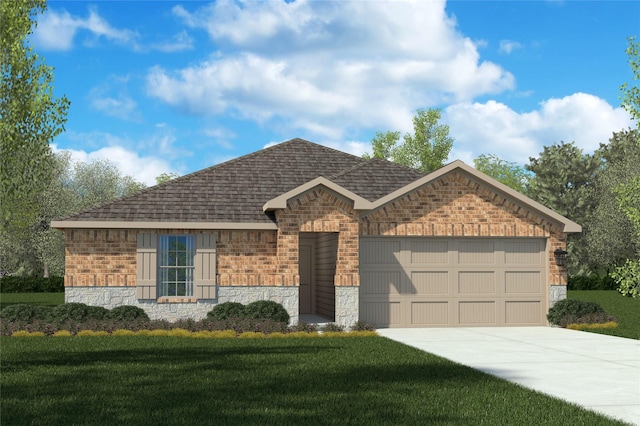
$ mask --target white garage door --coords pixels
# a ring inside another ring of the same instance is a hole
[[[546,240],[535,238],[442,238],[410,237],[360,237],[360,320],[381,326],[402,327],[546,325]]]

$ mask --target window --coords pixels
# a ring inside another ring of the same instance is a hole
[[[188,296],[194,296],[194,275],[195,267],[194,263],[195,251],[195,236],[191,235],[161,235],[159,238],[158,259],[159,279],[159,296],[173,297]]]

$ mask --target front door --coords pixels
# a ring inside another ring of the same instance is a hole
[[[299,302],[299,314],[313,314],[312,307],[312,287],[313,275],[312,270],[313,248],[313,243],[300,242],[299,251],[299,271],[300,279]]]

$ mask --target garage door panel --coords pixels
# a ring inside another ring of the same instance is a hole
[[[543,286],[542,277],[542,273],[538,271],[505,271],[505,287],[504,291],[506,295],[513,294],[532,294],[541,295]]]
[[[459,325],[490,325],[496,323],[496,302],[492,301],[462,301],[458,303]]]
[[[543,261],[543,257],[541,247],[541,243],[538,241],[533,241],[529,242],[525,241],[514,241],[512,242],[505,242],[504,247],[505,258],[503,262],[507,265],[542,265]]]
[[[397,239],[388,240],[382,239],[368,239],[361,243],[360,256],[360,264],[368,265],[399,264],[400,260],[399,258],[401,250],[401,241]]]
[[[461,265],[491,265],[495,264],[495,243],[492,241],[473,241],[466,240],[458,242],[458,263]]]
[[[505,324],[510,325],[532,325],[539,324],[543,321],[542,304],[539,300],[533,300],[529,301],[505,301]]]
[[[412,265],[419,264],[449,264],[449,242],[445,241],[414,240],[410,242],[410,260]]]
[[[365,295],[397,295],[402,293],[402,271],[385,271],[379,270],[364,273],[361,277],[361,287],[360,291]]]
[[[450,304],[446,301],[435,301],[425,302],[417,301],[411,303],[411,325],[434,326],[441,326],[449,324],[449,314]]]
[[[460,295],[479,294],[496,294],[496,273],[492,271],[463,271],[458,273],[458,292]]]
[[[360,310],[361,314],[360,315],[362,321],[383,326],[401,324],[401,303],[398,301],[393,302],[387,301],[373,301],[369,302],[361,303]]]
[[[445,295],[449,294],[450,285],[449,284],[449,273],[446,271],[413,271],[411,274],[411,281],[415,290],[415,294],[420,295]]]

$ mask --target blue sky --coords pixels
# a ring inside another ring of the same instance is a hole
[[[52,143],[55,150],[69,150],[76,160],[109,159],[125,173],[151,185],[160,173],[173,172],[183,175],[297,136],[360,156],[369,149],[374,132],[390,130],[411,131],[411,118],[418,108],[439,107],[455,141],[450,160],[461,159],[470,164],[479,154],[495,154],[506,160],[525,164],[530,156],[537,156],[545,145],[572,140],[588,153],[607,141],[613,132],[633,126],[629,116],[619,105],[619,86],[632,78],[624,51],[627,38],[640,30],[640,1],[417,1],[413,2],[261,1],[142,1],[94,2],[49,0],[48,11],[38,18],[38,27],[31,38],[32,45],[55,70],[55,92],[72,100],[65,132]]]

